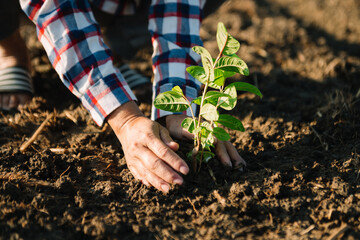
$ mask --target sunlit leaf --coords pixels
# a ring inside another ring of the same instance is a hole
[[[233,72],[224,71],[220,69],[214,69],[214,81],[209,83],[209,87],[215,88],[216,89],[220,89],[223,85],[224,87],[225,81],[226,79],[235,75],[237,73]]]
[[[223,53],[225,55],[231,55],[235,53],[239,50],[240,46],[240,43],[228,33],[223,23],[221,22],[218,23],[216,38],[217,38],[217,42],[219,49],[219,51]]]
[[[201,126],[206,128],[208,131],[212,131],[213,129],[213,128],[209,122],[205,121],[201,123]]]
[[[241,121],[234,117],[230,115],[226,114],[221,114],[220,113],[219,118],[216,122],[222,124],[222,125],[231,129],[241,131],[243,132],[245,130],[243,125]]]
[[[249,75],[249,71],[247,65],[243,60],[238,57],[234,56],[230,57],[229,56],[225,56],[220,58],[215,67],[215,69],[220,69],[226,71],[234,72],[239,73],[243,75],[247,76]]]
[[[201,102],[202,96],[200,96],[192,100],[192,103],[194,103],[198,105],[201,105]]]
[[[205,103],[207,104],[204,104],[201,110],[201,114],[206,120],[210,121],[214,121],[218,120],[219,115],[217,111],[215,106],[209,103]]]
[[[188,73],[196,79],[200,81],[201,83],[206,84],[206,80],[207,80],[206,74],[204,68],[200,66],[189,66],[191,67],[187,67],[186,70]]]
[[[213,133],[209,131],[205,130],[202,131],[206,134],[202,135],[201,142],[203,148],[209,150],[210,150],[210,147],[214,147],[214,143],[215,141]]]
[[[181,94],[182,95],[183,95],[183,91],[182,90],[179,86],[174,86],[176,87],[173,87],[171,91],[177,92]]]
[[[213,82],[214,78],[213,63],[213,62],[212,58],[210,54],[204,47],[199,46],[195,46],[191,49],[193,49],[193,51],[200,55],[202,60],[202,64],[207,78],[208,78],[210,82]]]
[[[185,129],[191,133],[193,133],[194,130],[196,126],[194,124],[194,119],[190,118],[185,118],[182,122],[181,126]],[[197,122],[195,119],[195,123],[197,126]]]
[[[224,109],[227,110],[231,110],[236,106],[237,102],[237,94],[235,86],[227,86],[224,91],[224,93],[228,94],[231,97],[223,97],[219,98],[219,102],[220,101],[224,102],[219,105],[219,106]]]
[[[203,127],[199,126],[201,127],[197,127],[193,130],[193,134],[195,135],[198,135],[201,131]]]
[[[211,103],[211,104],[216,106],[218,103],[220,97],[223,97],[223,102],[225,98],[227,98],[232,97],[228,95],[228,94],[215,91],[208,91],[205,96],[205,99],[206,103]]]
[[[229,86],[235,86],[236,90],[239,91],[245,91],[253,93],[262,98],[263,96],[259,89],[255,86],[248,83],[242,82],[235,82],[228,85]]]
[[[200,137],[200,142],[202,146],[203,150],[204,149],[210,150],[210,147],[214,147],[214,143],[215,141],[214,136],[212,132],[212,129],[211,131],[207,128],[203,126],[201,126]]]
[[[230,136],[224,129],[219,127],[216,127],[213,129],[213,133],[216,138],[221,141],[226,141],[230,140]]]
[[[172,112],[182,112],[186,110],[189,106],[187,102],[183,96],[178,92],[174,91],[166,91],[168,92],[161,93],[155,98],[154,102],[154,106],[159,109]]]

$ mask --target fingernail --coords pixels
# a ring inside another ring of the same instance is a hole
[[[169,193],[170,187],[166,184],[162,184],[161,187],[162,190],[167,193],[168,191]]]
[[[233,166],[230,160],[229,162],[225,162],[225,166],[229,167],[230,168],[234,167]]]
[[[177,178],[173,180],[174,185],[175,184],[182,185],[183,181],[182,179]]]
[[[185,175],[189,172],[189,168],[185,166],[181,166],[180,168],[180,172]]]

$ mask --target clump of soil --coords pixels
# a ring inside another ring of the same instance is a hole
[[[165,195],[134,180],[127,167],[120,144],[107,125],[102,128],[97,127],[77,100],[63,87],[36,38],[33,27],[25,24],[21,29],[30,50],[37,97],[18,113],[3,113],[0,120],[0,234],[5,239],[179,239],[316,239],[329,238],[360,239],[360,164],[359,160],[360,106],[360,4],[352,0],[317,1],[285,0],[235,0],[224,3],[219,9],[204,20],[201,34],[205,46],[215,54],[217,50],[215,34],[218,21],[224,22],[230,33],[242,43],[240,55],[249,65],[251,75],[243,80],[259,86],[265,96],[262,100],[250,94],[240,94],[237,108],[230,113],[242,120],[247,130],[243,133],[232,132],[232,141],[249,165],[243,172],[224,168],[216,161],[204,166],[199,174],[186,176],[184,185],[173,189]],[[138,53],[130,65],[151,76],[150,49],[146,48]],[[34,132],[50,113],[54,113],[47,126],[32,145],[23,154],[19,150],[20,145]],[[151,100],[145,97],[140,106],[149,115]],[[183,143],[179,153],[183,157],[186,149]]]

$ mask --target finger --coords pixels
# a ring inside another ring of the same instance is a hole
[[[246,165],[246,161],[241,157],[236,149],[231,142],[227,141],[226,143],[225,141],[225,146],[230,157],[233,163],[234,168],[235,167],[239,167],[242,163],[245,167]]]
[[[147,180],[145,179],[143,179],[143,178],[136,168],[137,167],[131,166],[133,165],[128,165],[128,167],[134,178],[141,181],[143,184],[149,187],[151,186]]]
[[[159,158],[164,161],[171,167],[175,170],[185,175],[189,172],[189,168],[183,159],[182,159],[162,142],[161,139],[154,139],[152,142],[148,143],[148,148]]]
[[[194,138],[194,134],[190,133],[190,132],[183,128],[181,130],[181,135],[183,139],[192,140]]]
[[[155,155],[150,151],[146,149],[144,150],[143,151],[144,157],[142,158],[143,160],[142,162],[145,168],[163,180],[168,183],[182,185],[183,181],[182,177],[178,174],[169,166],[162,160]]]
[[[165,193],[168,193],[170,189],[170,185],[163,180],[159,177],[154,174],[145,168],[143,168],[141,172],[142,177],[148,181],[150,185],[154,186],[157,189]]]
[[[215,147],[215,152],[218,157],[219,158],[221,163],[225,166],[232,167],[232,163],[229,154],[228,156],[227,150],[223,141],[218,141],[218,142]]]
[[[179,148],[179,144],[174,141],[169,134],[168,130],[164,127],[160,126],[160,137],[163,142],[174,151],[177,151]]]

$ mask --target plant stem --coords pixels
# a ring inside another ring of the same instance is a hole
[[[194,124],[195,127],[196,125],[196,118],[192,108],[191,105],[190,101],[187,99],[185,95],[183,95],[184,98],[187,102],[189,106],[189,107],[192,117]]]
[[[207,91],[209,80],[210,79],[207,79],[203,92],[203,94],[201,100],[199,115],[198,120],[198,126],[196,127],[200,127],[201,115],[202,109],[204,102],[205,96]]]
[[[198,145],[194,147],[192,153],[192,163],[194,171],[195,172],[197,172],[197,158],[196,158],[199,151],[200,145]]]
[[[196,157],[199,151],[201,144],[201,131],[195,136],[196,144],[196,145],[193,150],[192,157],[193,164],[193,168],[196,173],[197,169],[197,161]],[[201,123],[201,117],[202,109],[207,91],[208,88],[210,75],[207,78],[204,89],[202,95],[200,106],[197,128],[199,128]],[[213,72],[218,61],[221,58],[225,45],[224,48],[221,50],[213,64],[212,69]],[[194,127],[196,122],[190,103],[185,97],[186,100],[189,104],[192,116],[193,116],[194,122]],[[202,148],[201,155],[201,159],[200,164],[201,164],[203,156],[203,150]],[[220,91],[222,92],[223,88],[222,87]],[[211,120],[211,126],[213,122]]]

